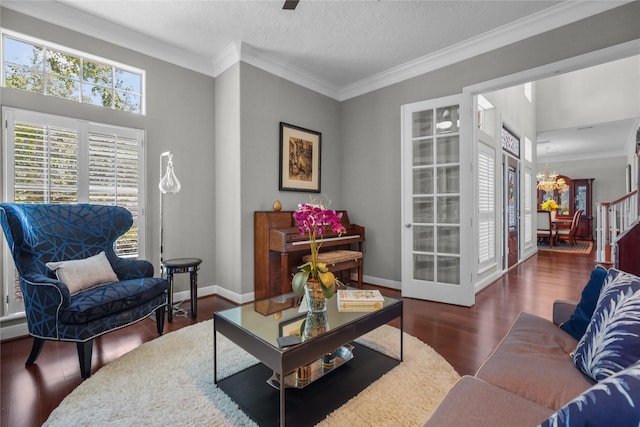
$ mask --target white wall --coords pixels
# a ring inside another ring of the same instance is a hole
[[[501,127],[504,125],[518,136],[521,142],[520,151],[520,227],[520,240],[519,259],[525,259],[536,251],[535,236],[533,240],[533,245],[525,246],[524,238],[525,222],[525,209],[524,178],[525,170],[528,168],[532,175],[532,187],[530,196],[532,200],[533,215],[532,219],[535,223],[535,213],[536,195],[534,186],[536,171],[534,167],[536,160],[536,152],[532,148],[532,156],[530,160],[525,159],[525,138],[528,138],[532,145],[536,142],[536,103],[535,90],[532,91],[532,100],[530,101],[525,97],[523,84],[484,94],[482,95],[495,106],[495,134],[493,138],[493,147],[496,151],[495,166],[500,176],[503,151],[501,145]],[[498,262],[500,259],[500,252],[502,248],[504,236],[497,227],[496,246],[498,253]],[[502,264],[499,262],[495,269],[484,271],[479,278],[489,277],[498,272],[502,271]],[[499,178],[496,182],[497,188],[497,200],[503,200],[502,190],[505,186]],[[497,209],[496,224],[501,224],[502,209]],[[534,223],[531,230],[535,230]]]
[[[240,236],[241,220],[239,213],[242,209],[241,198],[241,165],[240,102],[240,65],[236,64],[217,77],[215,83],[216,90],[215,107],[215,161],[212,168],[216,172],[211,193],[203,196],[215,198],[215,210],[201,213],[215,223],[215,233],[211,236],[202,236],[199,238],[209,238],[215,242],[216,263],[215,284],[233,294],[225,297],[241,294],[242,277],[241,242]]]
[[[539,103],[537,108],[538,126],[538,132],[576,127],[625,119],[640,117],[640,55],[577,71],[537,81],[536,91]]]

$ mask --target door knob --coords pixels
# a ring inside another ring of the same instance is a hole
[[[406,223],[405,226],[407,228],[411,228],[412,224],[410,223]]]

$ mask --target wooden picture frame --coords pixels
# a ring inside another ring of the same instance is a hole
[[[321,152],[321,133],[282,122],[280,122],[280,166],[279,191],[320,192]]]

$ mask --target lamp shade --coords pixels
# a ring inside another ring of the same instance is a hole
[[[159,187],[160,191],[164,194],[168,193],[173,194],[177,193],[181,190],[181,185],[178,179],[175,175],[171,153],[168,160],[166,172],[162,178],[159,183]]]

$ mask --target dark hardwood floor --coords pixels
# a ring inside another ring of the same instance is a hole
[[[550,319],[552,312],[552,302],[556,299],[577,300],[594,266],[594,255],[579,255],[542,252],[514,268],[476,296],[476,305],[470,308],[410,299],[404,301],[404,328],[406,332],[419,338],[431,346],[448,360],[460,375],[473,374],[509,329],[519,312],[525,311]],[[31,348],[31,337],[2,341],[0,348],[1,356],[1,401],[0,426],[40,426],[62,399],[81,383],[76,348],[73,343],[47,342],[36,364],[27,368],[24,364]],[[146,320],[134,325],[98,338],[94,342],[92,372],[124,354],[157,337],[154,321]],[[215,296],[198,299],[198,320],[175,316],[173,324],[166,324],[165,331],[169,332],[211,318],[214,311],[234,306],[231,302]],[[399,297],[399,291],[380,288],[385,295]]]

